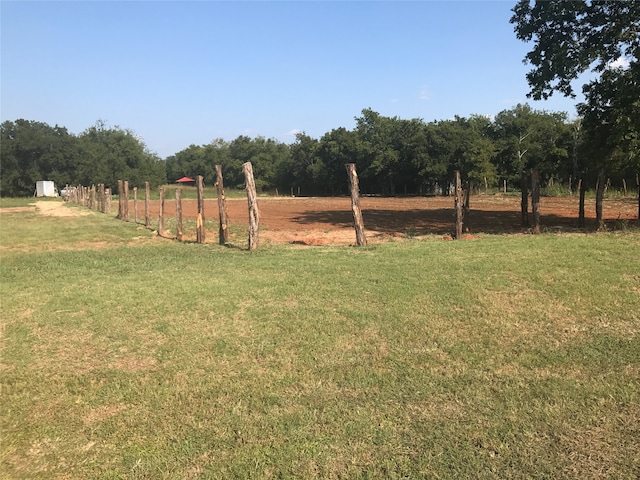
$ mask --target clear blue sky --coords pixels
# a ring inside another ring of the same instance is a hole
[[[531,46],[517,40],[509,20],[514,1],[315,2],[169,1],[123,2],[90,1],[60,2],[14,2],[1,1],[1,121],[23,118],[64,126],[77,135],[100,119],[139,134],[149,149],[164,158],[194,144],[203,145],[219,137],[230,141],[240,135],[261,136],[291,143],[297,130],[318,138],[336,127],[355,128],[354,118],[368,107],[386,116],[430,121],[474,114],[491,115],[528,101],[533,108],[566,112],[574,118],[576,101],[555,95],[547,103],[527,100],[526,66],[521,61]]]

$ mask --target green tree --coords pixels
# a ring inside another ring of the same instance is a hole
[[[355,163],[359,171],[364,171],[366,168],[363,163],[364,156],[363,145],[356,131],[350,131],[343,127],[339,127],[325,134],[320,140],[317,153],[326,171],[324,182],[324,189],[319,193],[328,194],[340,194],[348,192],[348,178],[346,172],[345,165],[349,163]],[[361,192],[366,192],[368,188],[366,180],[360,182],[360,188]]]
[[[590,70],[592,78],[582,86],[586,101],[578,106],[578,111],[584,118],[585,143],[590,154],[591,171],[598,171],[601,176],[606,169],[614,173],[621,169],[638,168],[640,117],[640,0],[621,1],[587,0],[564,1],[558,0],[532,2],[521,0],[514,6],[512,19],[518,39],[528,42],[533,41],[533,47],[524,60],[535,67],[526,75],[531,89],[529,96],[535,99],[548,98],[556,91],[568,96],[575,96],[572,84],[582,74]]]
[[[430,128],[428,152],[431,159],[431,168],[436,176],[438,182],[442,184],[448,183],[452,179],[455,170],[459,170],[463,179],[476,186],[483,184],[485,179],[492,184],[495,180],[495,168],[492,162],[495,154],[493,143],[487,135],[489,120],[480,116],[474,116],[469,119],[456,116],[454,120],[446,120],[433,123]]]
[[[7,121],[2,123],[1,129],[2,167],[0,178],[0,195],[7,196],[17,196],[32,195],[37,181],[42,180],[53,180],[58,186],[74,182],[76,177],[76,162],[79,156],[79,152],[76,137],[68,133],[67,129],[57,125],[52,127],[45,123],[20,119],[13,122]]]
[[[571,175],[571,162],[569,154],[572,142],[571,129],[565,113],[552,113],[534,110],[527,104],[519,104],[513,108],[502,111],[497,114],[492,125],[492,135],[497,151],[495,162],[500,177],[506,180],[511,184],[519,185],[522,171],[536,169],[540,172],[541,182],[547,182],[551,179],[559,177],[566,179]]]
[[[289,146],[290,155],[286,161],[280,162],[276,173],[278,186],[284,193],[293,188],[294,195],[299,191],[305,195],[315,194],[321,192],[325,183],[325,179],[326,173],[324,164],[322,160],[317,154],[319,142],[303,132],[297,133],[295,142]]]
[[[166,182],[165,163],[156,155],[148,151],[143,142],[130,130],[125,130],[118,127],[108,128],[104,121],[98,121],[95,125],[84,131],[79,137],[81,157],[77,167],[78,183],[85,185],[97,184],[101,183],[115,191],[119,180],[128,180],[131,186],[142,186],[147,180],[153,187]]]
[[[278,165],[283,162],[287,162],[290,155],[289,147],[285,144],[272,139],[267,139],[263,137],[258,137],[254,139],[246,136],[240,136],[230,142],[229,149],[230,161],[241,171],[241,164],[251,161],[255,179],[256,187],[266,190],[277,187],[277,175],[279,170]],[[236,186],[240,187],[244,185],[244,177],[238,176]]]

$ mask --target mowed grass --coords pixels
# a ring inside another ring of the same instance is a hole
[[[0,478],[22,479],[353,478],[639,478],[640,468],[640,235],[636,233],[583,235],[485,236],[475,241],[414,240],[360,248],[265,246],[257,251],[154,239],[146,229],[98,214],[69,218],[43,217],[26,211],[0,217],[0,288],[2,328],[0,419]]]

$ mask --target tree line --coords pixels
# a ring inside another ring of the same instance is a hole
[[[78,185],[104,184],[115,191],[118,179],[128,179],[135,184],[143,184],[146,180],[157,186],[166,181],[165,162],[147,149],[143,142],[132,131],[115,127],[107,127],[102,120],[78,135],[70,134],[66,127],[49,125],[43,122],[20,119],[15,121],[5,121],[0,126],[1,169],[0,174],[0,196],[26,196],[33,195],[35,183],[40,180],[52,180],[59,186],[67,184]]]
[[[265,190],[307,195],[334,195],[347,193],[346,163],[356,163],[362,193],[386,195],[442,193],[446,191],[455,171],[459,170],[472,189],[480,190],[506,184],[513,189],[520,188],[522,171],[537,169],[543,185],[562,184],[575,187],[580,179],[591,183],[595,180],[601,161],[580,120],[569,120],[567,114],[534,110],[527,104],[520,104],[491,118],[479,115],[429,122],[418,119],[404,119],[384,116],[370,109],[364,109],[356,120],[355,129],[336,128],[317,139],[299,132],[294,143],[288,146],[271,139],[239,137],[229,142],[219,139],[202,146],[193,145],[165,159],[169,180],[184,176],[204,175],[205,184],[215,182],[214,164],[224,165],[226,185],[242,188],[244,181],[241,164],[250,160],[253,164],[258,186]],[[637,159],[619,152],[620,159],[608,173],[612,183],[634,178],[638,169]]]
[[[525,103],[497,113],[495,118],[479,115],[430,122],[384,116],[370,109],[363,109],[352,131],[340,126],[317,139],[300,132],[291,145],[272,139],[242,136],[230,141],[217,139],[206,145],[192,145],[163,160],[149,151],[141,140],[131,131],[117,127],[109,128],[101,121],[78,135],[70,134],[66,128],[33,121],[20,120],[2,123],[2,172],[0,178],[1,196],[32,195],[36,180],[52,180],[58,184],[104,184],[115,190],[118,179],[128,179],[131,185],[141,185],[147,180],[154,186],[173,182],[181,177],[202,175],[206,185],[215,183],[215,165],[223,165],[226,186],[240,188],[244,187],[243,162],[252,162],[258,190],[307,195],[338,195],[348,193],[345,163],[356,163],[362,193],[384,195],[446,193],[454,171],[459,170],[472,189],[481,190],[507,184],[510,189],[519,189],[523,171],[537,169],[543,185],[561,184],[574,188],[580,178],[592,186],[602,165],[602,153],[580,119],[569,120],[567,114],[535,110]],[[619,147],[608,158],[608,175],[613,183],[634,179],[639,168],[638,158]]]

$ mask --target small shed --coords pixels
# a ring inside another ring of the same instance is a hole
[[[58,196],[57,190],[53,181],[37,181],[36,184],[35,196],[40,197],[54,197]]]

